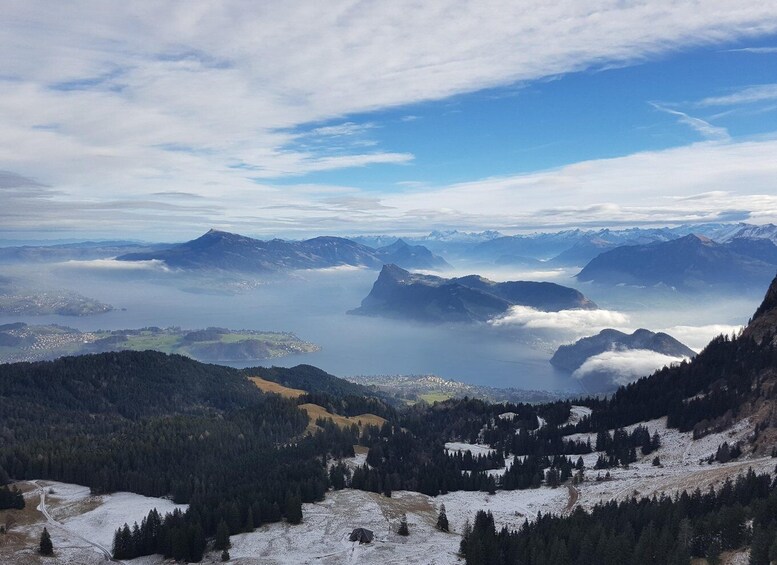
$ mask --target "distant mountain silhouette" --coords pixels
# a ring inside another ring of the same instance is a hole
[[[560,346],[549,361],[553,366],[573,373],[589,358],[611,350],[647,350],[674,357],[695,357],[695,352],[671,336],[665,333],[655,333],[646,329],[638,329],[630,335],[614,329],[604,329],[597,335],[583,338],[572,344]]]
[[[397,241],[390,245],[382,247],[376,249],[376,255],[382,260],[384,264],[394,264],[409,268],[438,270],[442,270],[452,267],[444,259],[434,254],[428,249],[421,245],[410,245],[402,239],[398,239]]]
[[[100,241],[50,245],[35,245],[0,247],[0,263],[34,263],[59,262],[73,260],[90,260],[114,257],[130,253],[144,253],[157,251],[167,248],[170,244],[153,243],[143,243],[119,241]]]
[[[717,243],[705,237],[692,234],[671,241],[620,247],[603,253],[591,260],[577,276],[578,280],[609,284],[622,284],[642,286],[653,286],[661,284],[680,289],[701,289],[706,287],[761,288],[769,283],[777,267],[777,248],[770,240],[738,237],[724,243]]]
[[[692,234],[704,236],[718,243],[727,243],[736,238],[761,239],[770,240],[777,245],[777,226],[772,224],[760,225],[741,223],[709,223],[656,228],[602,229],[594,230],[573,230],[515,235],[506,235],[493,231],[477,233],[468,233],[453,231],[436,231],[424,236],[411,236],[403,238],[408,244],[423,245],[428,249],[452,261],[462,262],[506,265],[523,268],[582,266],[603,252],[626,245],[633,246],[673,240]],[[395,242],[395,237],[386,235],[352,237],[354,241],[376,248]]]
[[[344,265],[377,268],[388,262],[397,262],[410,268],[437,269],[449,266],[446,262],[421,246],[410,246],[401,240],[389,246],[377,250],[344,238],[334,237],[319,237],[303,241],[287,241],[279,239],[264,241],[232,233],[215,230],[211,230],[197,239],[159,251],[125,254],[116,259],[124,261],[163,260],[169,267],[194,270],[209,269],[249,272],[278,272],[287,270],[324,268]]]
[[[519,281],[498,283],[476,275],[449,279],[434,276],[411,273],[395,265],[385,265],[369,294],[362,302],[362,306],[348,313],[362,315],[377,316],[433,322],[467,322],[486,321],[507,311],[511,306],[521,305],[547,311],[581,308],[593,309],[597,306],[576,290],[552,283]]]

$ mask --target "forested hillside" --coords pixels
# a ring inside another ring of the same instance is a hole
[[[357,432],[326,424],[318,435],[302,437],[309,420],[293,401],[262,393],[237,370],[195,362],[187,358],[151,352],[122,352],[61,359],[53,362],[0,365],[0,471],[15,479],[42,478],[87,485],[96,493],[125,490],[151,496],[172,496],[175,501],[191,505],[185,515],[172,517],[166,534],[178,539],[175,557],[198,561],[202,556],[205,537],[215,535],[218,524],[225,519],[232,534],[283,518],[301,520],[301,503],[322,499],[328,487],[328,476],[321,462],[326,455],[343,456],[352,454]],[[166,553],[174,551],[169,540],[159,545]]]

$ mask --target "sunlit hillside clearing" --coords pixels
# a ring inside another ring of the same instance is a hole
[[[308,430],[315,431],[319,428],[314,424],[319,418],[330,419],[337,425],[342,428],[349,427],[356,424],[360,429],[370,425],[380,427],[387,421],[383,418],[369,413],[351,417],[346,417],[331,413],[321,406],[315,404],[308,403],[298,406],[307,413],[310,420]]]
[[[260,377],[248,377],[261,391],[278,394],[286,398],[298,398],[308,393],[307,391],[286,387],[278,383],[266,380]]]
[[[341,416],[330,412],[320,405],[309,403],[298,406],[307,413],[309,420],[309,424],[307,430],[314,433],[320,429],[315,423],[319,418],[330,419],[337,425],[342,428],[349,427],[356,424],[360,428],[372,425],[380,427],[387,421],[383,418],[369,413],[351,417]],[[265,392],[275,393],[287,398],[298,398],[308,393],[304,390],[289,388],[277,383],[263,379],[260,377],[250,377],[250,380],[261,390]]]

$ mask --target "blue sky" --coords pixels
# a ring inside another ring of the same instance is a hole
[[[96,237],[184,240],[213,227],[259,236],[303,237],[320,234],[416,233],[439,229],[497,229],[510,233],[578,227],[660,225],[742,219],[756,223],[777,222],[777,4],[706,0],[702,10],[697,2],[539,1],[425,2],[292,1],[277,5],[238,1],[117,6],[82,0],[70,3],[26,2],[7,7],[0,43],[5,58],[0,68],[0,196],[0,239]]]
[[[402,190],[404,182],[443,185],[487,177],[533,172],[587,160],[625,156],[638,151],[667,149],[709,139],[705,135],[661,108],[683,112],[726,130],[733,139],[769,135],[777,131],[777,94],[757,102],[700,106],[699,102],[714,97],[723,97],[759,85],[777,83],[777,36],[766,36],[757,41],[718,43],[671,53],[652,60],[621,67],[585,70],[524,84],[509,85],[395,109],[348,116],[343,119],[304,126],[295,130],[302,133],[349,123],[354,134],[327,139],[333,152],[352,150],[351,144],[373,143],[382,150],[411,153],[415,158],[408,166],[380,165],[307,174],[305,180],[318,183],[355,184],[374,191]],[[315,144],[315,135],[302,139],[300,145]],[[773,47],[775,52],[743,50]],[[297,183],[296,177],[280,182]]]

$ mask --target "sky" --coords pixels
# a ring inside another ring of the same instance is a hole
[[[213,227],[259,237],[306,237],[325,234],[416,234],[438,229],[499,230],[505,233],[730,221],[777,222],[777,3],[760,1],[684,0],[436,1],[132,2],[5,2],[0,44],[0,239],[118,238],[173,241],[191,239]]]

